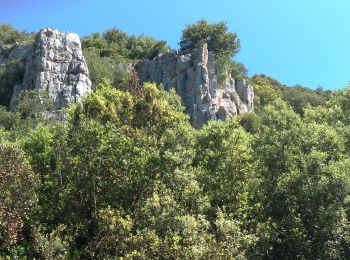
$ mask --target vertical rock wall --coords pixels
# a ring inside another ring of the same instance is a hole
[[[163,84],[166,89],[175,88],[177,92],[181,97],[187,111],[191,116],[192,125],[195,127],[200,127],[205,124],[210,120],[225,120],[235,115],[253,111],[253,99],[254,95],[253,88],[243,80],[236,81],[229,75],[222,86],[219,85],[217,77],[218,73],[214,54],[208,51],[207,44],[203,43],[196,50],[181,52],[171,51],[158,56],[152,60],[145,59],[140,62],[137,67],[141,82],[154,82]]]
[[[150,81],[163,84],[166,89],[174,87],[182,99],[187,111],[191,116],[192,125],[199,128],[210,120],[225,120],[237,114],[253,111],[253,88],[243,80],[236,80],[229,75],[223,85],[218,83],[218,71],[214,54],[208,51],[207,44],[203,42],[197,49],[184,51],[172,51],[159,55],[152,60],[144,59],[136,67],[142,82]],[[88,70],[81,48],[80,40],[77,34],[71,33],[62,33],[52,29],[46,28],[37,33],[34,45],[23,48],[19,47],[13,50],[12,54],[24,61],[25,73],[22,83],[15,86],[10,105],[15,106],[18,94],[21,90],[32,89],[47,91],[50,98],[54,100],[57,109],[68,106],[77,101],[85,94],[91,91],[91,83]]]
[[[25,73],[22,84],[16,85],[12,96],[11,105],[15,105],[18,94],[21,90],[28,89],[44,90],[48,92],[49,97],[53,99],[57,109],[68,106],[81,98],[85,94],[91,91],[91,83],[87,66],[84,58],[82,54],[81,46],[79,36],[73,33],[62,33],[50,28],[45,28],[38,33],[31,51],[26,61],[26,66]]]

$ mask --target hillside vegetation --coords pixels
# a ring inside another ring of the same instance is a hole
[[[64,122],[45,120],[35,117],[36,113],[50,109],[50,102],[39,102],[33,92],[24,91],[15,110],[0,106],[0,258],[9,259],[280,259],[350,259],[350,88],[334,91],[313,90],[299,86],[288,87],[265,75],[256,75],[249,79],[255,90],[255,112],[240,115],[226,121],[212,121],[200,129],[193,129],[175,90],[167,91],[151,82],[140,86],[127,64],[141,58],[151,58],[169,48],[165,43],[146,36],[130,36],[116,29],[111,29],[102,34],[93,34],[82,39],[83,50],[90,69],[94,90],[79,103],[67,109],[68,120]],[[7,26],[0,27],[0,43],[16,45],[25,34]],[[0,93],[6,92],[9,86],[7,72],[0,75]]]

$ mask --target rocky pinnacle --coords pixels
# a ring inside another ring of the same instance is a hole
[[[192,125],[197,128],[205,124],[210,120],[225,120],[239,114],[253,111],[253,104],[254,92],[252,86],[246,83],[244,79],[240,80],[236,80],[229,74],[224,83],[219,85],[218,78],[218,69],[213,52],[209,51],[206,43],[201,43],[198,48],[190,51],[170,51],[164,54],[160,54],[152,60],[144,59],[138,64],[137,69],[141,82],[155,82],[162,85],[167,89],[174,88],[181,98],[185,106],[187,111],[191,116]]]
[[[84,58],[82,52],[79,36],[74,33],[62,33],[50,28],[43,28],[37,35],[31,51],[26,61],[25,75],[21,84],[15,86],[11,102],[12,107],[16,103],[16,99],[19,92],[26,89],[46,90],[49,96],[53,100],[57,109],[68,106],[73,103],[78,101],[83,95],[91,91],[91,83],[87,66]]]

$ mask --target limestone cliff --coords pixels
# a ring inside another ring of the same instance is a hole
[[[59,109],[77,101],[83,95],[91,90],[91,83],[87,66],[84,58],[82,54],[81,46],[79,36],[73,33],[62,33],[50,28],[44,28],[36,36],[34,44],[29,47],[30,51],[26,61],[24,78],[21,84],[15,86],[11,101],[12,107],[16,102],[17,94],[22,90],[29,89],[44,90],[48,91],[49,97],[53,99],[57,108]]]
[[[181,51],[171,51],[159,55],[152,60],[146,59],[142,60],[136,67],[142,82],[150,81],[163,84],[166,90],[174,87],[186,107],[187,112],[191,115],[191,119],[193,127],[199,127],[211,120],[225,120],[237,114],[253,111],[253,88],[243,80],[235,80],[230,74],[222,85],[218,83],[218,69],[214,54],[208,50],[207,43],[202,43],[197,49]],[[85,94],[91,91],[91,83],[88,70],[81,48],[80,40],[77,34],[71,33],[61,33],[54,29],[44,28],[36,36],[34,44],[26,46],[16,46],[4,57],[5,50],[0,44],[0,65],[8,67],[9,60],[14,59],[20,61],[19,66],[23,67],[25,71],[22,82],[14,87],[10,106],[15,106],[19,91],[27,89],[45,90],[54,101],[57,109],[68,106],[77,101]]]
[[[159,55],[152,60],[144,59],[138,64],[137,69],[141,82],[151,82],[162,83],[167,90],[173,87],[181,97],[187,111],[191,116],[192,126],[199,127],[211,120],[225,120],[235,115],[253,111],[253,99],[254,95],[253,88],[243,80],[236,80],[229,75],[221,87],[218,82],[218,71],[215,56],[212,52],[208,51],[207,44],[203,43],[197,49],[189,51],[172,51]]]

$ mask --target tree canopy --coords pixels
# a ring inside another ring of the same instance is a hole
[[[0,259],[350,259],[350,253],[350,104],[350,87],[334,92],[286,86],[266,75],[255,75],[250,79],[255,89],[256,112],[236,116],[226,121],[211,121],[200,129],[192,128],[180,99],[174,89],[167,91],[160,85],[152,83],[140,84],[134,72],[125,79],[114,71],[115,65],[131,58],[130,53],[148,55],[149,38],[143,44],[115,28],[102,34],[94,34],[86,38],[84,53],[89,63],[93,64],[94,90],[66,111],[66,121],[46,120],[35,116],[38,112],[52,108],[42,95],[38,99],[38,92],[27,90],[19,95],[18,106],[13,111],[0,105]],[[244,73],[244,66],[235,63],[235,70]]]
[[[83,53],[89,68],[90,77],[94,87],[105,80],[109,80],[114,87],[122,89],[127,87],[127,85],[130,75],[130,65],[135,63],[138,59],[147,58],[152,59],[157,55],[170,49],[165,41],[158,41],[150,36],[140,35],[142,36],[129,35],[122,31],[116,28],[111,28],[102,33],[93,33],[90,35],[82,38],[82,45]]]
[[[232,57],[238,52],[240,47],[240,43],[238,37],[235,33],[228,31],[227,25],[225,22],[221,22],[210,24],[205,20],[201,20],[196,23],[188,25],[182,32],[182,41],[190,41],[195,48],[200,40],[205,40],[208,45],[208,49],[221,56]]]

